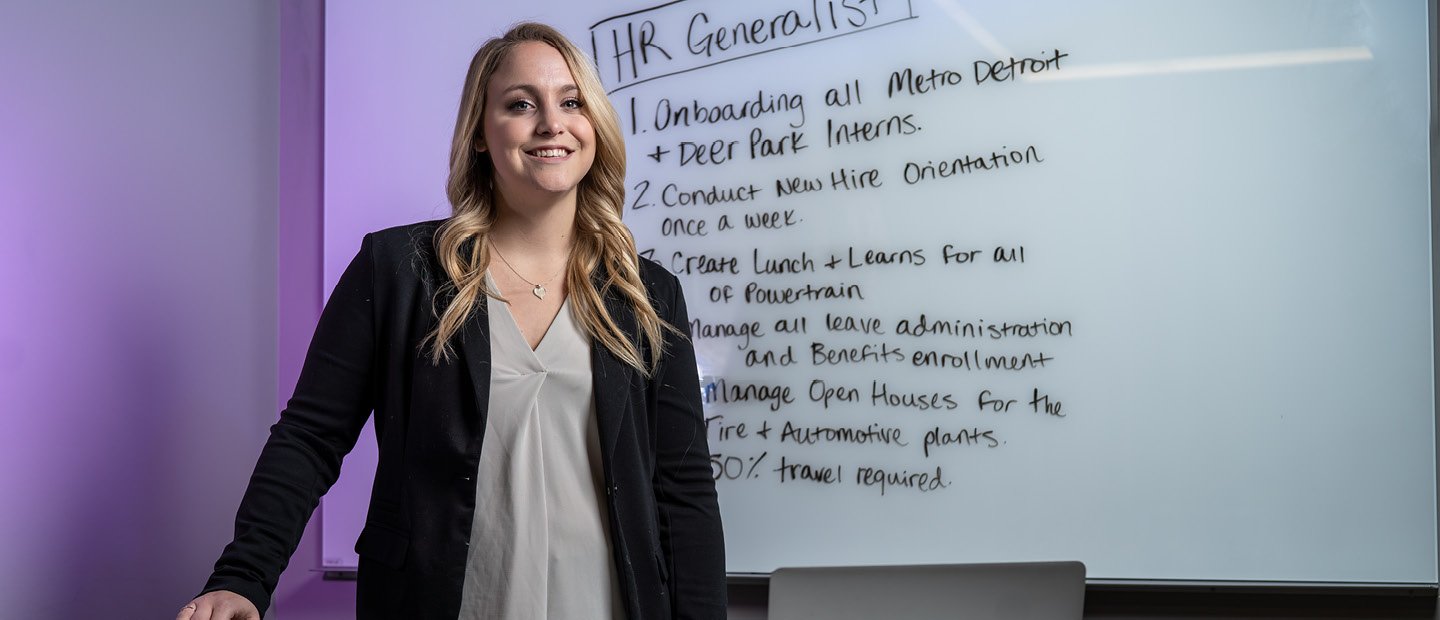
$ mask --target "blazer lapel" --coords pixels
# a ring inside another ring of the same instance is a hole
[[[593,388],[598,428],[603,442],[603,454],[607,456],[611,454],[631,409],[631,385],[635,371],[632,367],[616,357],[596,339],[592,339],[591,347]],[[609,291],[604,292],[604,305],[623,333],[632,334],[636,333],[636,323],[630,308]]]
[[[477,455],[479,451],[478,443],[483,437],[488,408],[491,373],[491,353],[488,314],[484,304],[488,303],[488,298],[482,295],[477,302],[477,307],[463,324],[460,333],[459,353],[464,362],[475,395],[476,411],[478,415],[474,428],[477,429],[470,452]]]

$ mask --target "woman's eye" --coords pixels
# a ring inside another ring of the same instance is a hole
[[[574,109],[582,108],[583,104],[580,100],[576,99],[566,99],[562,104],[564,107]]]
[[[526,110],[533,106],[527,101],[523,100],[519,100],[508,104],[507,109],[514,111],[521,111]]]

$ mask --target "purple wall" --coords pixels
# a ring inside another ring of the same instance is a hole
[[[0,288],[0,407],[6,429],[0,447],[0,609],[10,618],[169,618],[200,586],[231,529],[236,504],[274,413],[276,386],[276,255],[278,4],[270,2],[193,3],[181,0],[128,2],[9,0],[0,4]]]

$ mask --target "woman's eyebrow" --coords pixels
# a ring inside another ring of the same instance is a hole
[[[513,91],[519,90],[533,94],[541,92],[540,88],[534,85],[528,84],[516,84],[504,89],[502,93],[507,94]],[[579,88],[576,84],[570,83],[559,88],[559,92],[565,93],[578,92]]]

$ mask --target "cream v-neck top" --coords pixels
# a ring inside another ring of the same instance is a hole
[[[598,428],[594,408],[589,340],[571,317],[568,299],[537,347],[531,350],[505,302],[487,298],[492,364],[487,418],[477,476],[477,497],[459,618],[521,620],[555,618],[625,618],[610,546]]]

